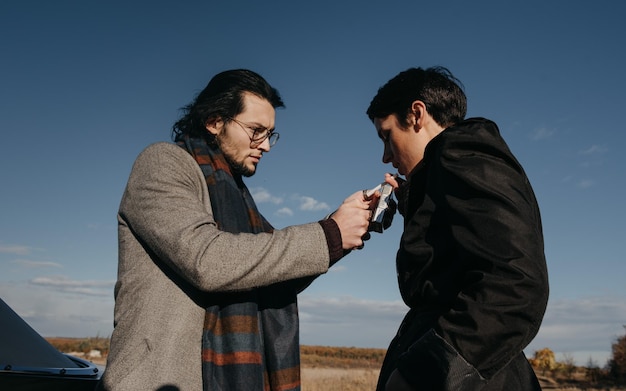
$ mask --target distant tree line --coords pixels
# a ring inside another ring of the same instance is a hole
[[[576,366],[572,355],[565,354],[563,361],[556,361],[554,352],[548,348],[537,350],[529,361],[539,375],[544,376],[549,375],[559,377],[566,380],[581,380],[581,375],[588,382],[595,383],[605,381],[623,385],[626,381],[626,335],[616,338],[612,346],[612,355],[605,367],[601,369],[591,357],[585,366]],[[385,349],[317,346],[302,345],[301,352],[303,364],[314,366],[323,366],[330,365],[340,367],[380,367],[385,354]],[[88,353],[93,350],[98,350],[105,358],[109,351],[109,338],[96,336],[88,338],[45,338],[58,350],[65,353],[74,352]]]
[[[103,357],[108,356],[110,342],[110,338],[95,336],[97,337],[81,338],[51,337],[45,338],[48,342],[58,350],[65,353],[77,352],[87,354],[93,350],[99,350]]]
[[[313,346],[302,345],[300,348],[302,365],[309,367],[328,367],[349,369],[350,368],[358,368],[379,369],[382,365],[383,360],[387,349],[345,347]]]
[[[548,348],[535,351],[534,357],[529,359],[529,361],[536,371],[538,375],[543,376],[547,375],[574,383],[580,383],[583,379],[586,383],[593,384],[601,383],[605,384],[622,385],[626,383],[626,335],[618,337],[612,345],[612,355],[605,367],[601,368],[597,364],[591,357],[585,366],[576,366],[573,357],[569,354],[564,354],[564,360],[560,362],[556,361],[554,352]]]
[[[625,335],[618,338],[612,345],[612,357],[609,361],[609,369],[611,376],[619,381],[624,382],[626,381],[626,335]],[[623,327],[626,329],[626,326]]]

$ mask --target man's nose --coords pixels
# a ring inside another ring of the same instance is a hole
[[[269,151],[271,147],[269,138],[270,137],[266,138],[256,147],[259,149],[260,149],[265,152],[269,152]]]
[[[392,162],[392,156],[393,156],[386,143],[385,145],[382,157],[382,162],[386,164]]]

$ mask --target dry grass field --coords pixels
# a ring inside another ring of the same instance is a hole
[[[304,345],[301,347],[302,391],[375,391],[378,375],[385,353],[385,349],[341,347],[308,346]],[[537,370],[543,390],[560,391],[626,391],[626,387],[616,387],[609,383],[604,384],[600,381],[590,382],[588,370],[580,366],[566,376],[557,372],[543,373]],[[86,354],[85,358],[99,365],[105,365],[108,351],[108,338],[96,337],[83,339],[69,338],[46,338],[50,343],[62,352],[72,352],[72,354]],[[100,351],[103,357],[87,357],[94,350]]]
[[[317,367],[313,368],[304,366],[302,369],[302,391],[375,391],[379,371],[372,369],[327,368],[321,367]],[[621,387],[594,385],[590,385],[585,382],[569,382],[565,384],[560,383],[549,377],[540,377],[540,382],[543,390],[558,391],[626,391],[626,387]]]
[[[302,391],[354,391],[375,390],[379,372],[385,353],[384,349],[348,348],[340,347],[309,346],[301,346],[302,374]]]
[[[333,368],[324,368],[318,367],[314,368],[306,367],[302,367],[302,391],[352,391],[375,390],[379,371],[372,369],[355,369]]]
[[[321,367],[317,367],[313,368],[304,366],[302,369],[302,391],[375,391],[379,371],[372,369],[325,368]],[[543,390],[560,391],[626,391],[625,387],[599,386],[590,386],[584,382],[578,383],[560,384],[552,378],[546,377],[540,377],[540,382]]]

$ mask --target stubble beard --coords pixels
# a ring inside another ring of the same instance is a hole
[[[256,171],[247,167],[243,161],[240,162],[235,159],[232,154],[228,152],[228,148],[224,149],[224,144],[220,138],[216,136],[215,141],[222,152],[225,159],[228,163],[230,167],[233,174],[238,174],[244,177],[250,177],[254,175]]]

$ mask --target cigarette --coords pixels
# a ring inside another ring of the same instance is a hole
[[[380,184],[372,189],[368,190],[365,192],[364,193],[366,199],[368,199],[372,197],[375,193],[376,191],[380,191],[381,187],[382,189],[382,184]]]

